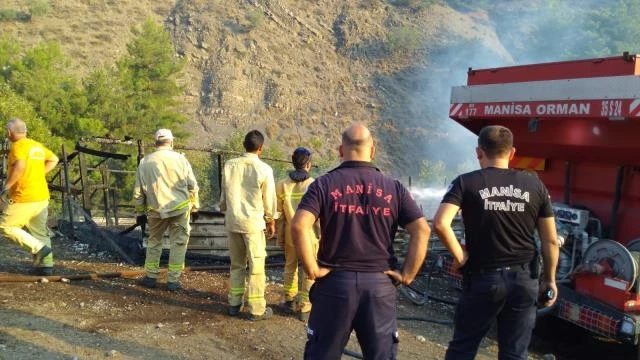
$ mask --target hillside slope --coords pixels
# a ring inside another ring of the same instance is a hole
[[[265,130],[270,144],[286,152],[299,145],[309,146],[326,159],[336,159],[340,130],[353,121],[364,121],[371,125],[379,139],[379,161],[384,169],[401,176],[416,176],[420,170],[420,160],[438,158],[435,149],[457,144],[451,138],[447,116],[449,87],[454,80],[462,81],[468,63],[451,62],[451,48],[470,52],[470,43],[482,53],[509,61],[509,55],[500,42],[486,13],[461,13],[439,3],[421,11],[393,6],[385,1],[366,0],[354,1],[322,0],[313,1],[273,0],[226,1],[222,0],[196,1],[143,0],[137,1],[93,0],[67,0],[63,2],[51,2],[50,12],[26,22],[0,22],[1,32],[17,38],[27,46],[43,40],[59,41],[80,76],[96,67],[110,64],[126,51],[126,44],[133,36],[132,27],[140,24],[148,17],[164,24],[173,38],[177,55],[187,58],[187,66],[179,83],[185,87],[181,110],[190,120],[186,127],[191,136],[189,146],[207,147],[222,143],[230,133],[255,128]],[[422,39],[419,48],[391,52],[386,36],[395,29],[408,29],[408,36],[418,35]],[[21,1],[9,0],[8,6],[20,7]],[[454,161],[463,161],[465,154],[459,156],[453,151]]]

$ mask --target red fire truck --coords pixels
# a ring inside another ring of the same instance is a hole
[[[468,69],[467,85],[454,87],[451,94],[450,117],[476,135],[483,126],[497,124],[510,128],[514,134],[516,156],[511,163],[512,167],[535,172],[548,188],[554,205],[558,234],[564,239],[557,271],[559,290],[557,305],[549,312],[554,316],[578,325],[594,333],[623,342],[637,344],[640,332],[640,283],[638,279],[640,254],[640,62],[637,56],[626,53],[622,56],[485,69]]]

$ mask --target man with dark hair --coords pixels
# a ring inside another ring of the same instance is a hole
[[[167,291],[178,291],[181,287],[179,280],[183,269],[190,232],[189,217],[196,215],[199,207],[198,186],[190,164],[184,155],[173,150],[173,135],[169,129],[159,129],[155,134],[156,151],[144,157],[139,163],[136,175],[133,195],[136,205],[137,220],[138,224],[149,223],[149,237],[147,243],[145,263],[146,276],[139,280],[139,284],[151,288],[155,287],[160,269],[160,260],[163,246],[162,241],[165,231],[169,230],[169,241],[170,247],[167,277]]]
[[[244,148],[248,152],[255,152],[264,145],[264,136],[260,131],[256,130],[250,130],[245,136],[243,143]]]
[[[372,163],[375,151],[372,135],[363,124],[356,123],[344,131],[339,151],[343,161],[340,166],[315,180],[308,188],[299,205],[291,224],[294,242],[305,271],[311,279],[316,281],[311,290],[312,307],[307,330],[308,339],[304,351],[304,359],[339,359],[352,331],[355,331],[365,359],[396,359],[398,336],[396,320],[396,284],[410,284],[422,265],[426,254],[430,228],[420,209],[406,188],[398,181],[382,174]],[[405,264],[401,267],[393,252],[393,240],[400,225],[411,235]],[[313,224],[320,220],[321,236],[316,260],[309,237]]]
[[[508,156],[513,147],[513,136],[511,132],[508,128],[500,126],[488,126],[481,130],[478,139],[478,146],[484,153],[487,157],[491,158],[504,157]]]
[[[289,176],[276,184],[277,209],[281,216],[276,223],[278,244],[284,249],[285,257],[285,264],[283,278],[283,287],[286,311],[297,312],[299,308],[299,319],[306,323],[311,309],[311,304],[309,300],[309,291],[314,282],[301,269],[298,275],[299,266],[298,265],[299,259],[292,239],[290,225],[300,200],[314,179],[308,174],[311,167],[311,152],[303,147],[297,147],[292,154],[292,163],[295,169],[287,174]],[[319,232],[319,228],[316,223],[313,230],[309,235],[314,256],[317,252]]]
[[[509,169],[508,165],[515,153],[511,130],[497,125],[484,127],[479,133],[476,153],[481,169],[458,176],[450,185],[434,218],[434,227],[440,238],[463,273],[463,291],[456,310],[454,335],[446,354],[446,360],[471,359],[475,357],[480,342],[490,328],[492,322],[497,319],[499,351],[499,359],[526,359],[528,347],[535,322],[539,288],[553,291],[553,297],[543,300],[543,306],[550,306],[555,302],[557,291],[555,275],[559,249],[557,244],[554,217],[548,192],[538,178],[522,172]],[[534,233],[537,227],[540,236],[544,263],[544,277],[539,285],[537,276],[529,270],[535,254]],[[461,208],[465,232],[465,249],[459,243],[451,226],[452,220]]]
[[[0,231],[3,236],[18,243],[22,247],[27,249],[33,254],[35,271],[36,275],[53,275],[53,257],[49,232],[47,227],[49,196],[46,174],[56,167],[59,160],[53,152],[37,141],[27,138],[27,128],[25,122],[18,118],[13,118],[6,125],[7,137],[12,143],[8,156],[8,176],[0,193],[0,202],[4,206],[0,215]]]
[[[245,283],[247,283],[246,300],[250,313],[249,320],[262,320],[271,317],[273,313],[271,308],[267,307],[264,295],[266,284],[265,268],[266,250],[265,229],[267,238],[271,238],[275,232],[276,205],[275,186],[272,168],[258,158],[263,152],[264,137],[260,131],[252,130],[246,134],[243,144],[246,151],[242,156],[230,160],[225,163],[222,178],[220,210],[225,212],[225,227],[229,234],[228,239],[231,262],[230,267],[230,286],[228,298],[230,306],[228,312],[230,316],[237,316],[240,311],[245,293]]]

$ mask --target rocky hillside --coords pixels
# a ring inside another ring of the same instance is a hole
[[[470,55],[478,53],[508,62],[511,58],[501,44],[486,14],[459,12],[439,2],[421,9],[393,5],[390,1],[362,0],[347,1],[331,0],[191,0],[66,0],[50,2],[50,11],[27,22],[0,22],[0,32],[19,38],[25,46],[44,40],[59,41],[72,63],[70,70],[82,75],[99,66],[112,64],[126,49],[126,44],[134,34],[134,28],[149,17],[164,25],[173,38],[177,55],[186,58],[187,66],[179,82],[185,87],[181,110],[191,119],[185,128],[192,134],[189,145],[201,147],[223,143],[229,134],[254,128],[265,130],[271,146],[276,146],[286,152],[301,144],[310,147],[326,159],[336,159],[340,130],[352,121],[361,120],[371,125],[379,140],[380,164],[386,169],[400,176],[417,176],[422,159],[437,159],[436,150],[469,142],[451,136],[451,121],[447,119],[449,86],[462,83],[468,66],[472,65]],[[468,154],[455,150],[447,153],[454,161],[464,161]],[[5,0],[6,6],[22,7],[22,0]]]

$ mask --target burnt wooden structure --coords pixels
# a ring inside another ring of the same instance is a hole
[[[129,170],[122,164],[135,156],[138,164],[144,155],[145,146],[141,140],[135,141],[131,139],[120,140],[107,138],[93,138],[80,140],[69,155],[63,145],[60,169],[52,177],[50,187],[54,192],[59,193],[63,211],[60,221],[60,227],[67,235],[75,237],[90,237],[92,241],[107,243],[107,248],[119,247],[116,251],[126,259],[126,252],[145,248],[148,235],[144,229],[137,228],[133,231],[135,220],[134,207],[129,195],[124,194],[128,189],[122,189],[123,177],[135,175],[135,171]],[[227,233],[224,227],[224,214],[218,211],[206,209],[213,207],[204,206],[197,221],[190,223],[191,231],[188,253],[195,254],[227,257],[228,253]],[[226,154],[237,154],[231,151],[185,149],[195,151],[204,151],[216,154],[218,188],[221,181],[221,172]],[[279,255],[283,252],[276,244],[276,240],[268,240],[268,255]],[[140,246],[131,246],[130,241],[138,241]],[[127,226],[129,231],[120,231]],[[137,254],[130,254],[132,259]],[[125,238],[123,232],[129,233]],[[164,247],[168,248],[168,240]],[[119,152],[113,152],[114,147]]]

